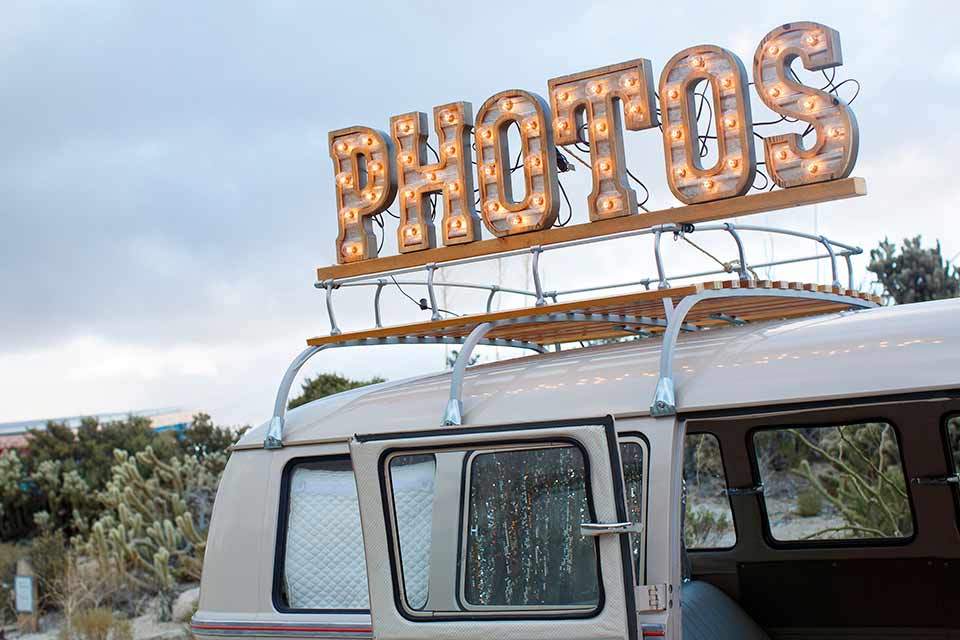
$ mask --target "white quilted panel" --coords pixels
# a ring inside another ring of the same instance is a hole
[[[368,609],[368,588],[356,488],[352,472],[310,468],[302,466],[293,470],[290,486],[289,514],[284,569],[289,604],[290,608],[349,609]]]
[[[405,591],[408,604],[415,609],[422,609],[426,602],[428,593],[435,470],[435,460],[431,460],[405,465],[391,464],[391,475],[396,513]]]

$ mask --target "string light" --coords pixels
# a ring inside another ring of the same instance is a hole
[[[349,173],[344,172],[337,175],[337,181],[339,185],[346,187],[351,186],[353,182],[353,176]]]
[[[368,163],[367,167],[370,173],[379,173],[382,169],[382,165],[378,162],[375,161]]]
[[[346,142],[340,141],[342,142],[337,143],[335,147],[337,151],[341,153],[345,153],[349,151],[350,147],[349,146]]]
[[[512,111],[514,105],[512,100],[508,98],[504,100],[501,104],[502,110],[507,111]]]

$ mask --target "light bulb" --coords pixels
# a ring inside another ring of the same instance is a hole
[[[517,215],[512,218],[512,221],[514,225],[519,226],[523,224],[524,220],[524,219],[522,215]]]
[[[365,136],[363,140],[364,145],[368,146],[372,146],[376,143],[375,139],[371,136]]]
[[[557,118],[554,123],[556,128],[561,131],[566,131],[569,127],[569,121],[564,118]]]
[[[704,179],[701,184],[704,189],[709,191],[713,189],[715,185],[714,181],[711,179]]]
[[[353,181],[353,176],[349,173],[344,172],[337,175],[337,180],[338,184],[345,187],[352,185]]]
[[[542,165],[542,161],[540,155],[534,155],[529,158],[527,162],[533,168],[538,168]]]
[[[674,100],[678,99],[678,98],[680,94],[679,90],[675,88],[671,88],[673,89],[668,90],[668,94],[669,98]]]
[[[594,125],[596,132],[602,134],[607,131],[607,124],[605,120],[598,120]]]
[[[460,230],[463,228],[464,224],[463,218],[458,216],[458,217],[451,218],[449,225],[452,229],[456,230]]]
[[[447,184],[447,188],[451,193],[455,193],[459,192],[460,188],[459,182],[454,181]]]
[[[730,77],[726,77],[722,79],[721,83],[722,87],[727,89],[732,88],[734,83],[732,78]]]
[[[639,80],[637,76],[632,74],[623,77],[622,82],[625,87],[630,88],[634,88],[639,84]]]
[[[349,145],[347,143],[340,141],[342,142],[337,143],[336,148],[338,152],[342,153],[346,153],[349,149]]]
[[[677,177],[682,178],[686,177],[687,173],[687,169],[684,167],[680,167],[676,169],[675,173]]]
[[[342,217],[346,223],[351,223],[356,221],[357,215],[357,210],[350,208],[344,208],[342,211]]]
[[[819,37],[816,33],[812,33],[806,36],[805,41],[808,46],[815,46],[819,41]]]
[[[377,196],[375,192],[371,190],[368,190],[364,192],[363,196],[367,201],[372,202],[376,200]]]
[[[591,85],[589,89],[592,94],[596,96],[602,95],[604,88],[601,83],[596,83]]]
[[[617,200],[614,198],[608,198],[603,201],[602,206],[605,210],[610,211],[614,210],[617,206]]]
[[[409,189],[405,190],[404,195],[405,199],[409,200],[413,200],[414,199],[416,194],[414,190]]]
[[[816,98],[812,97],[807,97],[803,102],[804,107],[809,111],[814,110],[817,104]]]
[[[354,256],[362,254],[362,248],[360,244],[356,243],[351,243],[344,248],[345,253]]]
[[[412,164],[414,159],[413,158],[412,154],[407,153],[402,156],[402,159],[403,163],[408,165]]]
[[[737,118],[729,116],[724,119],[725,126],[730,129],[736,128],[737,124]]]
[[[674,140],[681,140],[683,137],[683,132],[682,128],[678,127],[671,130],[671,135]]]
[[[558,99],[563,102],[567,102],[570,98],[570,93],[567,91],[561,91],[558,95]]]
[[[781,93],[782,93],[780,88],[775,86],[768,89],[768,95],[772,98],[776,98],[780,97]]]
[[[808,167],[808,172],[813,175],[818,173],[819,169],[819,165],[815,163],[811,163]]]
[[[539,208],[543,207],[545,203],[545,199],[541,194],[537,194],[532,196],[531,200],[534,205]]]
[[[692,59],[691,64],[696,68],[701,69],[705,67],[706,63],[705,59],[701,56],[696,56]]]
[[[486,208],[489,213],[495,213],[499,211],[500,207],[499,202],[492,200],[487,203]]]
[[[514,105],[513,101],[510,98],[503,100],[501,104],[501,108],[505,111],[510,111],[513,109]]]
[[[405,120],[400,123],[398,128],[401,133],[406,134],[412,132],[413,126],[411,122]]]
[[[833,127],[828,130],[828,135],[833,138],[838,138],[842,136],[843,132],[842,128]]]
[[[447,123],[452,124],[456,123],[458,119],[456,113],[454,112],[447,112],[445,119]]]
[[[433,182],[437,181],[437,173],[434,171],[428,171],[425,175],[428,181]]]
[[[367,164],[368,171],[371,173],[378,173],[382,168],[381,164],[375,161]]]
[[[496,168],[495,163],[491,163],[484,166],[484,173],[488,176],[492,177],[496,175]]]
[[[493,136],[493,132],[490,128],[485,128],[480,131],[481,138],[487,141],[491,141]]]
[[[641,105],[636,103],[630,105],[628,109],[630,114],[636,117],[642,117],[642,113],[643,111]]]
[[[777,158],[782,161],[786,160],[787,159],[789,155],[787,151],[785,149],[781,149],[777,154]]]
[[[780,50],[778,46],[774,44],[775,45],[770,45],[767,49],[767,53],[768,51],[769,55],[774,56],[778,54]]]
[[[405,235],[409,238],[415,238],[420,235],[419,228],[415,226],[408,226],[405,231]]]
[[[525,124],[525,128],[532,133],[536,133],[539,128],[539,124],[537,120],[534,119],[529,121]]]
[[[598,169],[602,172],[607,173],[610,169],[610,163],[607,161],[600,161],[598,164]]]
[[[448,156],[449,155],[456,155],[457,151],[457,149],[456,145],[451,144],[446,146],[445,150]]]
[[[736,158],[732,158],[727,161],[727,166],[731,169],[735,169],[739,168],[740,160]]]

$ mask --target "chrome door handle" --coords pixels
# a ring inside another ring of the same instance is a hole
[[[640,533],[642,529],[642,523],[622,522],[617,523],[581,523],[580,528],[581,535],[590,536],[597,536],[630,533]]]

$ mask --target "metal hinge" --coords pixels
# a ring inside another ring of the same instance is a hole
[[[646,585],[638,586],[637,606],[638,612],[643,613],[665,611],[668,606],[668,588],[666,583]]]
[[[956,473],[951,475],[935,477],[916,477],[911,479],[911,483],[919,486],[926,485],[960,485],[960,473]]]

